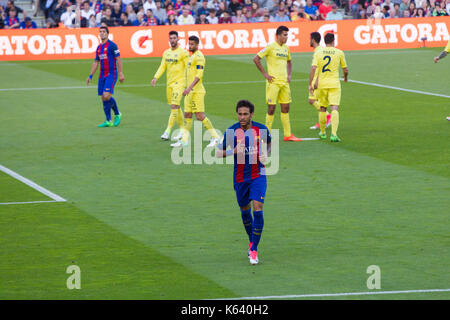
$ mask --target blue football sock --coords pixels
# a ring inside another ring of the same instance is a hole
[[[255,211],[253,212],[254,218],[253,222],[252,235],[252,244],[251,251],[257,251],[257,249],[261,236],[263,229],[264,224],[263,211]]]
[[[111,121],[111,106],[110,101],[103,101],[103,108],[106,118],[107,121]]]
[[[249,238],[249,242],[253,241],[252,240],[252,222],[251,208],[245,211],[241,209],[241,213],[242,221]]]
[[[111,105],[111,107],[113,110],[115,115],[119,115],[119,112],[117,104],[114,98],[112,96],[109,101],[110,101]]]

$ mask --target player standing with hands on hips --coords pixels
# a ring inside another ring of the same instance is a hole
[[[98,83],[98,95],[101,96],[104,112],[106,117],[106,121],[97,127],[106,127],[117,126],[120,124],[122,115],[119,111],[116,101],[112,96],[117,79],[122,83],[125,79],[123,74],[122,63],[119,50],[115,43],[108,39],[109,31],[107,27],[103,26],[99,29],[101,43],[98,46],[96,50],[96,56],[92,66],[90,74],[85,83],[89,85],[100,63],[100,71]],[[111,109],[113,109],[115,116],[113,124],[111,118]]]

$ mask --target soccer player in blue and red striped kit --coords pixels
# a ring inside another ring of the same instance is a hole
[[[100,63],[100,71],[98,83],[98,95],[102,97],[103,109],[106,117],[106,121],[98,126],[101,127],[119,126],[122,116],[119,110],[116,101],[112,96],[117,79],[121,82],[125,80],[122,69],[122,63],[119,50],[115,43],[108,39],[109,31],[107,27],[102,26],[99,31],[101,43],[98,46],[96,50],[96,56],[86,83],[88,86]],[[115,112],[114,124],[111,119],[111,109]]]
[[[236,111],[239,122],[228,128],[225,133],[222,144],[219,146],[215,156],[220,157],[234,156],[234,178],[233,180],[238,204],[240,208],[242,220],[249,239],[248,256],[252,265],[258,264],[258,245],[260,241],[264,224],[263,211],[263,207],[267,184],[264,162],[267,156],[262,150],[262,144],[267,142],[267,152],[270,152],[271,142],[271,136],[269,130],[265,125],[252,121],[254,113],[254,106],[249,100],[239,100],[236,106]],[[253,201],[253,218],[251,211]]]

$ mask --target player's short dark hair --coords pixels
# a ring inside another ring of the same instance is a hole
[[[102,26],[99,28],[100,30],[103,29],[109,34],[109,30],[107,26]]]
[[[189,39],[189,41],[193,41],[197,44],[199,44],[199,39],[198,37],[193,35],[194,36],[190,36]]]
[[[324,38],[325,43],[327,44],[331,44],[335,39],[335,37],[333,33],[327,33]]]
[[[311,39],[315,41],[316,43],[320,43],[321,39],[321,34],[318,32],[312,32],[310,35]]]
[[[238,112],[239,108],[244,107],[245,107],[249,108],[250,113],[254,113],[254,108],[255,108],[253,104],[248,100],[239,100],[237,103],[236,108],[236,112]]]
[[[178,38],[178,32],[173,30],[169,32],[169,36],[174,35],[176,35]]]
[[[279,26],[276,31],[276,35],[281,35],[284,31],[288,32],[289,30],[289,28],[285,26]]]

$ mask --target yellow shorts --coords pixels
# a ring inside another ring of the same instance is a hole
[[[191,91],[186,97],[185,95],[184,104],[185,112],[189,113],[193,113],[204,112],[205,110],[204,102],[205,92],[193,92]]]
[[[169,105],[175,105],[180,106],[181,100],[183,96],[182,94],[185,88],[183,87],[185,86],[175,85],[170,85],[172,86],[167,86],[166,93],[167,97],[167,101]]]
[[[311,100],[316,100],[316,102],[319,98],[319,90],[317,89],[313,91],[313,95],[312,96],[310,92],[309,91],[308,89],[308,92],[309,94],[308,99]]]
[[[277,103],[277,102],[281,104],[286,104],[291,102],[291,94],[290,90],[289,83],[285,82],[271,82],[273,83],[266,82],[266,103],[270,105],[273,105]]]
[[[324,89],[319,89],[319,100],[320,106],[326,107],[336,105],[334,106],[338,106],[340,105],[341,93],[341,89],[339,88],[322,88]]]

